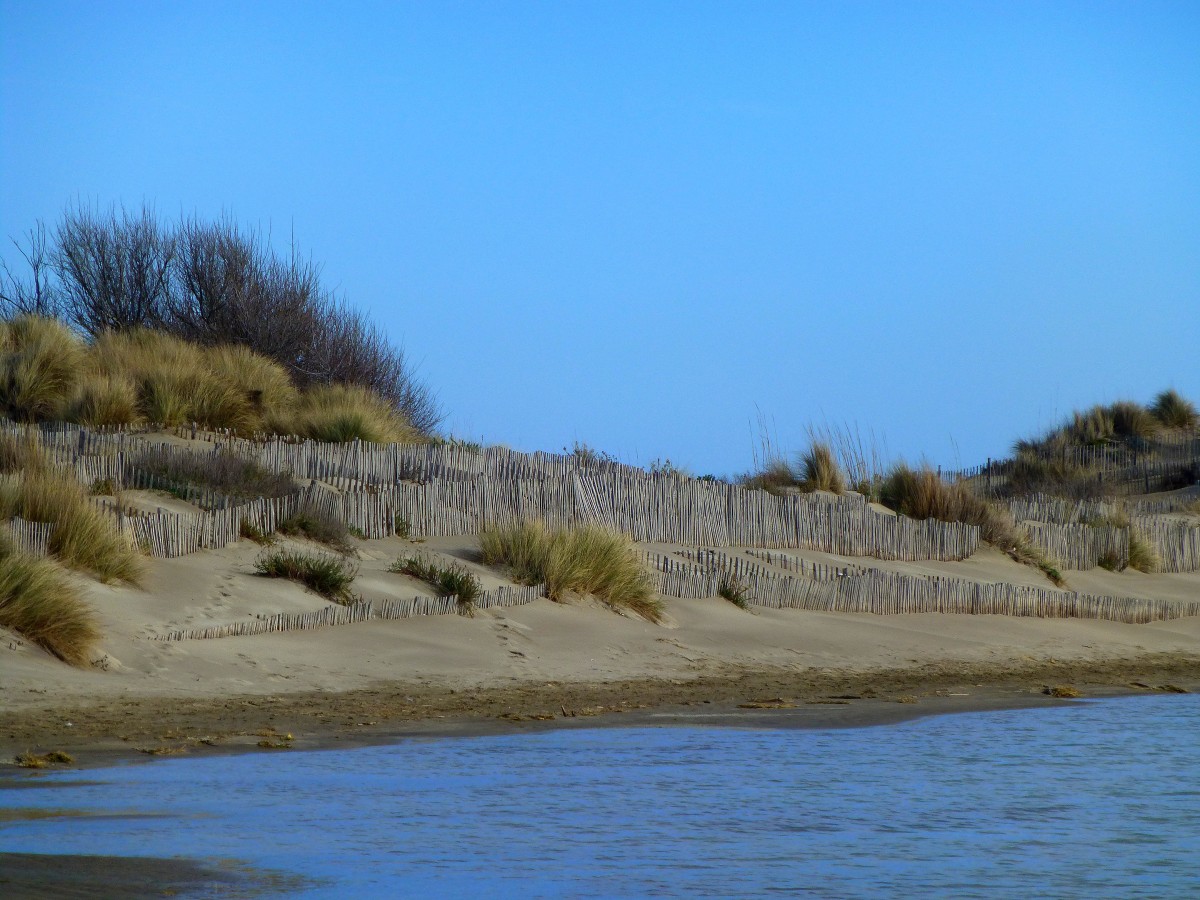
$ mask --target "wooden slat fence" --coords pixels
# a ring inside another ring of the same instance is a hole
[[[1156,551],[1160,559],[1159,571],[1169,573],[1200,572],[1200,525],[1151,517],[1134,519],[1134,528],[1142,538],[1149,541]]]
[[[41,557],[49,555],[49,541],[54,528],[54,524],[28,521],[19,517],[14,517],[5,522],[5,526],[12,539],[14,547],[17,551],[30,555]]]
[[[741,578],[750,604],[764,607],[886,615],[928,613],[1018,616],[1022,617],[1103,619],[1133,624],[1200,615],[1200,601],[1185,603],[1088,594],[1015,584],[976,582],[952,577],[902,574],[871,569],[857,574],[827,573],[824,579],[806,578],[760,570],[744,570]],[[703,564],[690,566],[662,556],[660,572],[660,592],[665,596],[695,597],[714,596],[724,575],[717,569]]]
[[[373,619],[390,620],[433,615],[465,613],[456,596],[443,597],[415,596],[411,598],[386,598],[378,604],[360,599],[346,606],[330,605],[314,612],[293,614],[280,614],[194,629],[179,629],[155,637],[160,641],[179,641],[277,633],[359,623]],[[492,591],[485,592],[473,603],[476,609],[511,607],[530,603],[544,595],[544,584],[527,587],[502,586]]]
[[[1024,525],[1033,546],[1067,570],[1085,570],[1095,568],[1103,561],[1110,563],[1113,568],[1122,569],[1128,565],[1130,528],[1110,526],[1062,525],[1028,521]]]

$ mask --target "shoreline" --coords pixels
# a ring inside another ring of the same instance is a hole
[[[686,678],[648,678],[571,682],[521,680],[500,686],[442,688],[397,680],[339,692],[306,691],[276,696],[232,695],[201,699],[162,696],[73,698],[68,704],[9,709],[0,721],[0,777],[8,783],[31,771],[14,765],[16,753],[62,751],[75,757],[70,768],[83,769],[166,757],[377,745],[405,739],[536,732],[552,728],[656,726],[842,728],[893,724],[927,716],[963,712],[1048,706],[1067,702],[1042,692],[1052,686],[1073,686],[1083,699],[1200,690],[1200,654],[1159,653],[1130,658],[1062,661],[1049,659],[999,665],[944,661],[901,668],[864,669],[729,667],[718,673]]]

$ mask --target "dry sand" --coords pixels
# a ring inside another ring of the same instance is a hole
[[[669,620],[662,626],[622,616],[590,600],[558,605],[547,600],[465,616],[435,616],[248,637],[162,642],[153,638],[170,630],[236,622],[253,616],[318,610],[326,601],[296,585],[253,575],[258,546],[244,541],[225,549],[152,564],[144,588],[109,587],[77,579],[99,613],[106,634],[102,654],[90,669],[72,669],[8,632],[0,633],[0,759],[25,750],[67,749],[84,765],[123,756],[254,748],[260,741],[297,747],[380,740],[404,733],[636,721],[773,724],[772,709],[789,709],[785,724],[854,725],[959,709],[1055,702],[1040,693],[1045,686],[1074,684],[1086,695],[1167,687],[1200,688],[1200,619],[1194,617],[1142,625],[1098,621],[938,615],[881,616],[737,608],[722,599],[668,600]],[[413,543],[397,539],[359,543],[361,571],[354,588],[368,599],[427,593],[419,582],[385,571],[392,559],[420,548],[456,558],[479,573],[487,588],[504,582],[495,573],[472,562],[475,540],[466,536]],[[890,563],[787,550],[804,559],[1045,585],[1042,575],[986,548],[962,563]],[[1200,597],[1200,576],[1098,572],[1069,574],[1072,588],[1116,595],[1181,600]]]

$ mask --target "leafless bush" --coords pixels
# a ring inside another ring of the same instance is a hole
[[[404,353],[369,318],[321,285],[321,268],[292,247],[287,254],[278,254],[260,232],[241,228],[227,216],[211,223],[192,216],[173,226],[162,226],[152,209],[144,206],[132,212],[120,207],[103,213],[84,207],[67,207],[50,238],[41,222],[29,232],[25,246],[15,244],[32,276],[22,282],[5,265],[0,273],[0,303],[10,311],[56,314],[87,335],[141,326],[161,329],[199,344],[245,346],[282,364],[300,387],[344,382],[368,387],[383,396],[421,433],[433,433],[443,417],[432,391],[416,377]]]
[[[113,208],[106,214],[79,205],[65,209],[56,230],[52,259],[61,294],[61,313],[70,324],[91,336],[106,330],[139,326],[160,327],[164,325],[171,298],[171,276],[176,244],[175,235],[159,223],[153,210],[145,205],[138,212]]]

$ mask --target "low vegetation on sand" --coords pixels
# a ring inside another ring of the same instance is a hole
[[[395,404],[368,387],[351,384],[314,384],[301,391],[282,365],[241,345],[204,346],[149,327],[99,331],[87,342],[58,320],[25,313],[0,322],[0,412],[19,422],[68,421],[89,427],[126,426],[146,423],[171,427],[192,423],[247,435],[267,432],[325,441],[418,442],[426,439]]]
[[[64,572],[53,561],[33,558],[16,552],[6,539],[0,542],[0,626],[8,628],[57,657],[73,665],[84,666],[90,661],[94,649],[100,638],[100,630],[91,608],[82,600]]]
[[[554,530],[538,520],[484,530],[479,537],[484,563],[506,567],[515,581],[527,584],[545,584],[548,597],[562,601],[569,593],[593,595],[617,610],[628,609],[651,621],[660,621],[663,613],[662,603],[656,596],[654,581],[627,536],[607,528],[592,525]]]
[[[289,474],[268,470],[255,461],[224,450],[214,452],[179,454],[164,446],[149,447],[131,460],[134,467],[176,487],[177,492],[184,496],[188,487],[201,488],[236,500],[280,497],[294,492],[297,486]]]
[[[272,578],[285,578],[302,584],[324,597],[335,602],[345,604],[354,599],[349,589],[357,573],[357,566],[343,557],[329,554],[311,554],[298,551],[275,549],[266,552],[255,561],[255,568],[258,574]]]
[[[323,510],[313,504],[306,503],[290,516],[277,524],[277,529],[280,533],[291,536],[304,537],[326,545],[343,554],[348,553],[352,549],[349,530],[342,519],[331,513]]]
[[[119,532],[113,519],[90,501],[88,490],[78,483],[73,474],[53,468],[42,454],[35,437],[21,439],[12,435],[0,436],[0,518],[9,519],[18,516],[28,521],[53,524],[48,545],[49,551],[67,566],[89,573],[103,580],[139,583],[143,570],[142,559],[136,548]]]
[[[1058,568],[1031,544],[1026,533],[1016,525],[1009,511],[994,502],[975,495],[964,482],[949,484],[929,467],[915,470],[902,463],[894,467],[880,486],[881,503],[899,513],[915,520],[934,519],[945,522],[961,522],[980,527],[982,539],[1006,553],[1016,561],[1038,568],[1056,585],[1063,586],[1065,582]]]
[[[427,556],[414,555],[397,559],[389,568],[389,572],[410,576],[424,582],[433,588],[439,597],[456,597],[460,606],[472,608],[482,592],[482,586],[478,578],[456,562],[447,566],[439,565]]]

